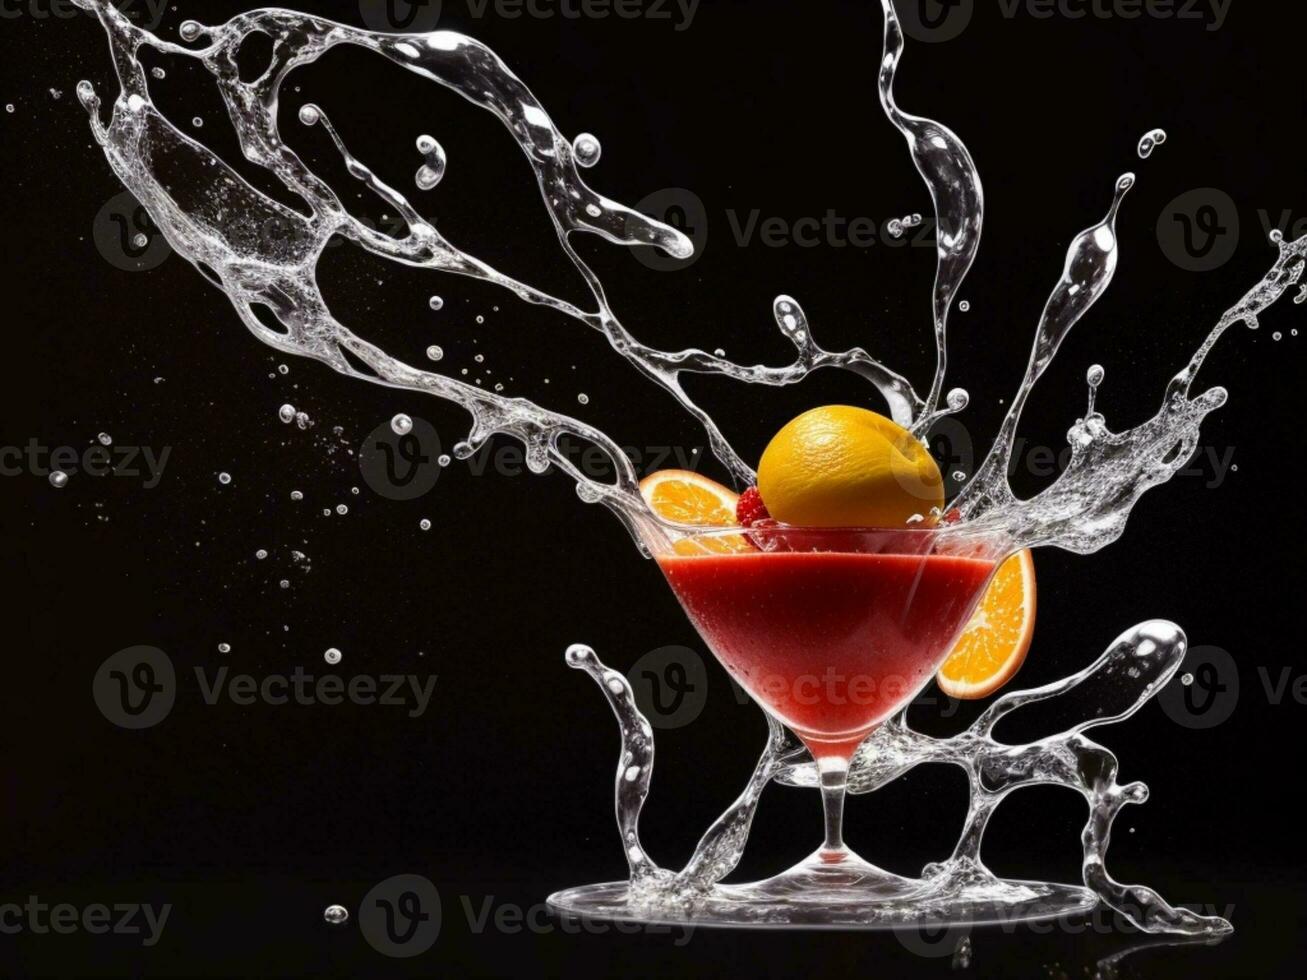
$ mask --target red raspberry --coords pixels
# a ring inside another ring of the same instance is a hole
[[[738,500],[736,511],[737,521],[741,526],[750,527],[755,523],[762,520],[770,520],[771,517],[764,503],[757,487],[750,487],[741,494]]]

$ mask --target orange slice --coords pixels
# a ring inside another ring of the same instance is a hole
[[[681,470],[663,470],[650,475],[641,482],[640,489],[645,501],[658,517],[673,523],[705,527],[729,527],[737,525],[736,514],[738,495],[728,488],[694,472]],[[680,539],[673,545],[678,554],[689,555],[753,551],[753,547],[743,535],[722,535]]]
[[[946,695],[963,700],[983,698],[999,689],[1012,678],[1025,660],[1033,635],[1036,610],[1036,587],[1032,552],[1027,549],[1010,557],[1000,566],[969,623],[937,675],[937,684]]]

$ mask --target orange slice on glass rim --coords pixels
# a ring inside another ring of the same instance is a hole
[[[1032,552],[1026,549],[1006,559],[993,578],[973,616],[937,675],[938,686],[946,695],[962,700],[980,699],[995,692],[1012,678],[1025,660],[1033,635],[1036,610],[1036,587]]]
[[[645,501],[655,514],[668,522],[699,527],[737,527],[736,510],[738,495],[728,488],[694,472],[682,470],[663,470],[651,474],[640,483],[640,490]],[[689,555],[746,552],[756,550],[743,535],[720,535],[680,539],[673,545],[678,554]]]

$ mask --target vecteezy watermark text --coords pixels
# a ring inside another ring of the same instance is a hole
[[[1038,21],[1058,19],[1078,21],[1087,19],[1133,21],[1144,19],[1199,25],[1207,32],[1219,31],[1227,19],[1232,0],[995,0],[1001,17],[1010,21],[1022,18]],[[957,39],[967,28],[973,19],[977,0],[895,0],[894,6],[905,34],[917,41],[938,43]]]
[[[27,16],[35,20],[58,19],[71,19],[80,15],[95,16],[94,11],[78,7],[72,0],[0,0],[0,19],[16,19]],[[160,26],[169,0],[110,0],[110,4],[137,26],[152,30]]]
[[[275,673],[258,676],[246,673],[234,673],[225,664],[213,672],[200,665],[192,669],[203,703],[210,706],[226,701],[237,706],[334,706],[346,703],[358,706],[378,706],[404,709],[410,718],[420,718],[429,706],[438,675],[386,674],[357,674],[346,677],[332,673],[317,675],[297,665],[289,674]],[[105,660],[98,669],[92,684],[93,699],[105,718],[120,728],[147,729],[164,721],[177,701],[179,685],[172,659],[162,650],[147,645],[122,649]]]
[[[166,903],[156,909],[153,905],[140,903],[89,904],[82,907],[69,903],[48,904],[35,895],[30,895],[22,902],[0,902],[0,934],[67,935],[82,932],[92,935],[142,936],[142,946],[153,947],[159,940],[173,907]]]
[[[49,447],[32,437],[24,446],[0,446],[0,476],[9,477],[27,474],[46,477],[58,472],[70,476],[82,472],[92,476],[109,476],[133,478],[144,477],[141,485],[150,490],[159,484],[172,449],[167,445],[157,452],[152,447],[144,446],[94,444],[83,449],[70,446]]]
[[[412,958],[430,949],[438,940],[445,920],[440,893],[429,878],[411,873],[392,876],[372,887],[360,904],[358,911],[359,928],[365,940],[380,953],[393,958]],[[495,895],[458,895],[458,903],[468,932],[474,936],[491,932],[510,935],[525,933],[544,935],[553,933],[601,935],[611,933],[673,936],[674,946],[685,946],[693,936],[695,927],[593,919],[587,916],[558,912],[542,902],[527,906],[499,900]]]
[[[560,20],[621,20],[671,24],[675,32],[682,32],[690,28],[702,0],[464,0],[456,5],[450,0],[359,0],[360,15],[367,26],[375,30],[412,33],[435,31],[441,23],[443,13],[454,12],[459,18],[545,21]]]

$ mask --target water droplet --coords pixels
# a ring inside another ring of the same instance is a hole
[[[437,461],[439,466],[443,468],[447,467],[452,463],[451,457],[447,454],[443,454],[439,456]]]
[[[166,76],[166,71],[161,67],[156,66],[151,69],[152,76],[156,79],[164,79]]]
[[[949,408],[954,411],[961,411],[967,407],[969,403],[969,394],[965,389],[959,388],[954,388],[948,392],[946,399],[946,403]]]
[[[436,294],[430,297],[428,304],[433,311],[438,311],[442,309],[444,305],[444,299]]]
[[[599,161],[602,155],[602,146],[597,137],[590,133],[584,132],[575,137],[572,148],[577,165],[583,168],[589,168],[595,166]]]
[[[333,647],[327,649],[324,653],[324,658],[325,662],[331,665],[335,665],[340,663],[342,659],[342,652],[338,649]]]
[[[300,430],[306,430],[314,424],[307,412],[300,411],[295,414],[295,423]]]
[[[390,425],[393,432],[398,435],[405,435],[411,432],[413,428],[413,423],[411,417],[403,413],[398,413],[392,419]]]
[[[291,491],[290,498],[291,500],[296,502],[301,501],[305,498],[302,492],[297,490]]]
[[[577,397],[578,403],[582,405],[589,405],[590,399],[588,395],[584,393],[580,393]]]
[[[433,136],[423,135],[417,138],[417,148],[424,157],[424,162],[417,172],[415,178],[416,184],[420,190],[429,191],[439,184],[445,174],[447,166],[447,159],[444,149]]]
[[[432,528],[432,523],[428,518],[424,518],[419,521],[419,526],[422,531],[428,531]]]
[[[1272,339],[1275,341],[1280,341],[1282,338],[1282,333],[1278,331],[1272,332]]]
[[[342,906],[337,904],[327,906],[323,913],[324,921],[331,925],[343,925],[349,920],[349,911]]]
[[[480,324],[484,324],[486,318],[482,315],[477,315],[475,318],[475,322],[480,325]]]
[[[266,549],[259,549],[256,553],[256,558],[259,560],[263,560],[267,558],[269,553]]]
[[[218,474],[218,480],[220,484],[228,485],[232,482],[232,478],[230,474],[226,472],[222,472]]]
[[[344,516],[348,514],[349,510],[348,506],[344,504],[338,504],[335,509],[337,514],[341,516]]]
[[[292,405],[288,403],[282,405],[278,411],[278,416],[283,423],[289,424],[295,420],[296,416],[296,408]]]
[[[969,312],[971,308],[971,304],[966,300],[962,300],[958,306],[959,311],[964,313]]]
[[[954,470],[952,476],[955,481],[960,483],[965,481],[967,477],[965,472],[961,470]]]
[[[229,653],[231,650],[231,645],[225,642],[220,642],[217,646],[218,652],[223,653]]]
[[[7,112],[11,114],[15,112],[15,104],[10,103],[5,106]]]
[[[197,128],[203,127],[204,123],[202,117],[196,116],[192,120],[192,125]]]
[[[442,348],[437,345],[432,345],[427,348],[426,355],[432,362],[437,362],[443,359],[444,353]]]
[[[149,243],[149,237],[143,233],[139,233],[133,237],[133,245],[138,248],[145,248]]]
[[[298,118],[301,123],[306,126],[314,126],[321,120],[321,114],[320,110],[317,106],[310,103],[302,106],[298,113]]]
[[[887,223],[886,230],[889,236],[894,239],[898,239],[902,237],[904,230],[903,224],[900,219],[896,218],[891,220]]]
[[[1105,370],[1101,364],[1093,364],[1087,371],[1086,380],[1090,387],[1096,388],[1102,384],[1105,376]]]
[[[290,588],[290,582],[286,579],[282,579],[279,583],[279,587],[284,590]]]
[[[67,484],[69,479],[68,474],[62,471],[56,470],[50,473],[48,478],[51,485],[57,489],[63,489]]]
[[[1278,229],[1273,229],[1269,235],[1269,240],[1273,243],[1278,245],[1283,242],[1284,237],[1282,231]]]
[[[1180,677],[1181,684],[1186,687],[1192,685],[1195,676],[1191,673],[1185,673]]]
[[[1159,128],[1151,130],[1140,139],[1137,148],[1138,156],[1142,159],[1148,159],[1156,147],[1164,143],[1168,137],[1165,131]]]
[[[111,435],[106,432],[102,432],[96,437],[101,445],[106,447],[111,446],[113,441]]]
[[[280,364],[277,369],[278,373],[284,376],[289,374],[289,367],[285,364]]]

